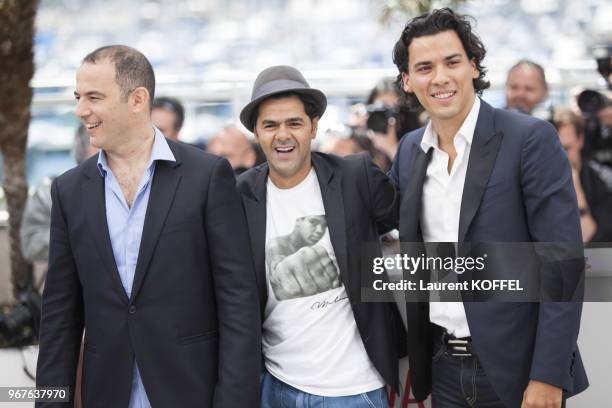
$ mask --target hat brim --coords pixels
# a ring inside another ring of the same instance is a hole
[[[319,90],[311,88],[297,88],[293,86],[283,87],[282,86],[271,91],[265,93],[252,100],[243,108],[240,114],[240,121],[249,131],[254,132],[254,126],[252,115],[259,104],[269,97],[280,94],[290,92],[298,94],[306,95],[312,98],[317,107],[317,115],[315,116],[321,117],[326,110],[327,102],[326,96]]]

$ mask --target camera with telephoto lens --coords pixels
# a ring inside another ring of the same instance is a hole
[[[34,344],[38,339],[39,329],[41,314],[41,297],[37,290],[30,284],[21,289],[17,297],[17,302],[13,305],[0,309],[0,345],[4,347],[20,347]]]
[[[582,114],[585,121],[585,143],[583,148],[583,152],[597,161],[603,164],[612,165],[612,129],[609,125],[602,123],[597,116],[599,112],[612,105],[612,101],[604,93],[591,89],[586,89],[577,96],[577,104]],[[605,81],[606,86],[608,90],[612,90],[612,85],[609,78],[612,71],[610,49],[606,47],[594,49],[594,53],[597,64],[598,71]]]
[[[368,115],[368,118],[366,124],[367,128],[375,132],[380,133],[387,133],[387,131],[390,119],[397,120],[397,109],[380,103],[374,103],[376,104],[371,104],[366,107]]]

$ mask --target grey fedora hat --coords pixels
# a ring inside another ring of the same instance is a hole
[[[255,118],[252,117],[253,113],[259,104],[268,97],[278,94],[288,92],[293,92],[309,96],[317,106],[317,116],[322,117],[327,105],[327,100],[324,94],[319,90],[311,88],[305,78],[295,67],[284,66],[275,66],[267,68],[258,75],[253,86],[251,100],[242,110],[240,114],[240,120],[245,127],[253,133]]]

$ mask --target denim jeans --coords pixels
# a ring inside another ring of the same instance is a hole
[[[261,386],[261,408],[388,408],[389,406],[386,391],[384,387],[373,391],[355,395],[336,397],[327,397],[310,394],[299,390],[277,379],[265,371],[262,377]]]
[[[500,400],[489,382],[476,357],[451,357],[442,347],[433,358],[433,375],[432,406],[436,408],[506,408]]]
[[[506,408],[506,404],[502,403],[489,381],[477,357],[454,357],[449,354],[439,339],[434,342],[434,352],[432,368],[432,407],[439,408]],[[560,407],[565,408],[565,400]]]

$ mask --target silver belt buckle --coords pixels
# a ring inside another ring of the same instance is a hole
[[[455,357],[472,357],[472,353],[469,352],[467,346],[469,342],[467,340],[457,339],[448,339],[447,342],[451,349],[451,355]]]

